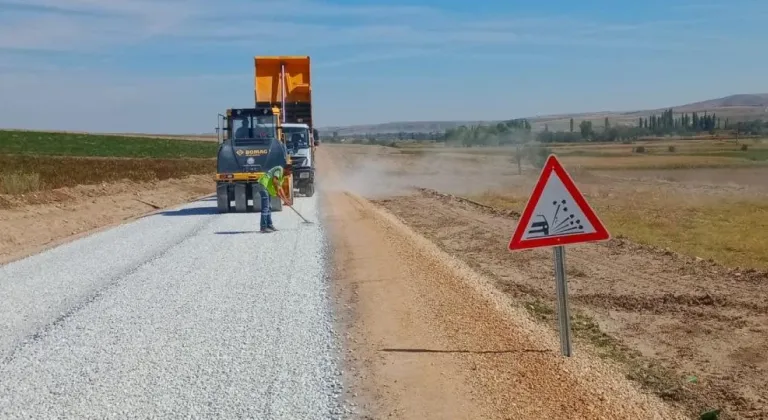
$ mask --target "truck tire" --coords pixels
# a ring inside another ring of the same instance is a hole
[[[217,209],[219,213],[228,213],[230,210],[230,200],[228,186],[227,184],[218,184],[216,189],[217,203]]]
[[[315,191],[315,186],[313,182],[306,187],[305,192],[304,194],[308,197],[312,197],[314,195]]]
[[[235,202],[235,208],[237,213],[243,213],[247,211],[247,205],[246,184],[235,184],[234,188]]]
[[[270,203],[270,207],[271,211],[275,212],[279,212],[282,211],[282,200],[278,197],[271,197]]]

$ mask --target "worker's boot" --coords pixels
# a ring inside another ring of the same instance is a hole
[[[278,230],[279,229],[277,229],[273,226],[268,226],[267,229],[272,232],[274,232]]]

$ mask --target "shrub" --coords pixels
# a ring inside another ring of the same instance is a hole
[[[0,193],[7,194],[22,194],[40,190],[41,186],[40,173],[14,172],[9,173],[0,173]]]
[[[544,146],[526,146],[523,152],[526,160],[532,165],[538,169],[543,168],[544,164],[549,156],[553,151],[549,148]]]

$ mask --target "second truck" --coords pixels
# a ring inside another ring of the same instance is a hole
[[[270,56],[254,58],[254,84],[255,108],[228,109],[225,115],[220,115],[219,132],[219,149],[217,157],[217,199],[219,212],[229,212],[233,201],[236,212],[244,212],[249,210],[260,211],[260,203],[258,199],[258,179],[272,167],[279,165],[287,169],[283,189],[287,196],[293,198],[295,188],[301,195],[314,196],[315,180],[314,150],[319,139],[318,134],[312,123],[312,113],[310,71],[310,60],[308,56]],[[283,208],[280,200],[272,200],[271,209],[279,212]]]
[[[310,60],[309,56],[278,56],[274,57],[255,57],[255,103],[257,108],[280,108],[281,124],[285,139],[285,144],[291,159],[294,174],[293,185],[301,195],[312,196],[315,190],[315,166],[314,151],[319,141],[319,135],[313,124]]]

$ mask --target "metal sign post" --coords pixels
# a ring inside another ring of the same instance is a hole
[[[553,248],[554,254],[554,261],[558,312],[559,329],[562,355],[568,357],[572,356],[572,345],[571,334],[570,315],[567,298],[568,294],[567,287],[565,256],[565,248],[562,246],[557,246]]]
[[[508,246],[509,251],[516,251],[544,247],[553,247],[559,329],[562,355],[568,357],[573,356],[566,273],[564,245],[596,241],[610,240],[610,235],[571,178],[554,155],[550,155],[545,164],[517,225]]]

